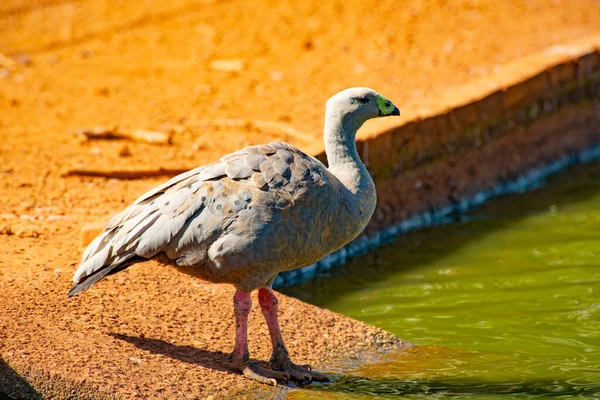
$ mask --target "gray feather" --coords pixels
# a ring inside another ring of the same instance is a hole
[[[248,178],[254,172],[252,168],[247,165],[243,159],[237,159],[232,161],[227,165],[226,170],[226,174],[229,178],[234,179]]]

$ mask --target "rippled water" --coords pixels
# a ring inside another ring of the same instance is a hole
[[[333,383],[326,385],[311,385],[291,395],[293,399],[389,397],[426,398],[495,398],[508,396],[522,398],[543,396],[600,398],[600,163],[575,166],[548,181],[544,187],[533,192],[496,199],[464,215],[456,216],[456,222],[403,235],[389,245],[333,271],[327,279],[323,278],[282,290],[288,294],[383,328],[418,346],[399,354],[386,355],[382,361],[363,365],[341,373]]]

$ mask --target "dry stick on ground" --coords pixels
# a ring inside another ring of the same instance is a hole
[[[106,127],[86,128],[78,129],[74,134],[85,140],[105,140],[122,139],[145,143],[163,145],[167,145],[171,143],[171,135],[167,133],[163,132],[143,130],[141,129],[131,130],[115,126],[111,127]]]
[[[190,170],[191,168],[174,169],[162,168],[157,169],[137,170],[108,170],[104,171],[100,170],[91,170],[75,169],[69,170],[62,174],[63,177],[76,176],[101,177],[115,179],[135,179],[162,176],[175,176]]]
[[[186,121],[186,123],[206,127],[242,127],[249,130],[255,129],[267,132],[283,134],[306,143],[311,136],[296,130],[284,124],[275,121],[231,119],[219,119],[215,120],[192,120]],[[116,179],[136,179],[161,176],[174,176],[190,170],[192,168],[177,168],[173,169],[159,168],[157,169],[131,170],[93,170],[75,169],[69,170],[62,174],[63,177],[76,176],[100,177]],[[125,137],[133,140],[140,141],[133,138],[132,134],[124,136],[124,132],[116,127],[112,128],[99,127],[94,129],[81,129],[77,131],[77,135],[84,135],[86,140],[105,139],[120,139]],[[149,132],[145,131],[137,130],[132,132]]]

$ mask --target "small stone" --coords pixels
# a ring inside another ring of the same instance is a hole
[[[206,140],[204,137],[200,137],[192,146],[192,149],[195,151],[202,150],[206,148],[207,146]]]
[[[54,65],[58,63],[60,61],[60,57],[59,56],[54,54],[53,56],[52,54],[48,60],[48,61],[50,65]]]
[[[0,53],[0,65],[1,67],[5,67],[9,69],[13,69],[15,68],[17,64],[16,61],[9,57],[5,56],[4,55]]]
[[[40,236],[40,232],[35,228],[31,227],[25,227],[16,231],[16,235],[21,238],[37,238]]]
[[[279,81],[282,80],[283,76],[283,74],[279,71],[274,71],[270,73],[271,80],[275,81]]]
[[[367,71],[365,70],[367,69],[365,65],[363,64],[357,63],[359,64],[355,64],[353,70],[355,74],[362,74]]]
[[[455,46],[453,41],[448,41],[446,42],[445,42],[442,48],[442,52],[445,53],[451,53],[453,50]]]
[[[31,66],[33,62],[30,56],[27,54],[22,53],[14,57],[13,58],[16,63],[23,66]]]
[[[87,59],[91,57],[92,53],[91,51],[86,49],[82,49],[77,53],[80,58],[83,59]]]
[[[228,72],[241,72],[244,68],[244,64],[243,60],[239,59],[224,59],[222,60],[213,60],[210,64],[210,68],[214,70]]]
[[[94,93],[98,96],[102,96],[106,97],[110,95],[110,89],[107,87],[99,87],[95,89]]]
[[[130,149],[127,145],[122,145],[124,146],[121,146],[118,152],[119,157],[128,157],[132,155],[132,153]]]
[[[208,84],[201,84],[203,85],[198,85],[194,87],[194,92],[197,94],[209,94],[213,93],[214,89],[212,85]]]

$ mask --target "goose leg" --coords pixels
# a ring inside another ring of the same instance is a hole
[[[311,370],[311,367],[307,365],[297,365],[291,362],[288,352],[283,342],[278,319],[278,301],[271,289],[261,288],[258,293],[259,303],[266,321],[272,342],[273,350],[272,356],[270,360],[270,365],[274,370],[287,372],[293,378],[300,381],[330,381],[325,375]]]
[[[289,379],[289,375],[284,372],[270,370],[250,362],[247,338],[247,330],[248,318],[252,305],[250,293],[237,291],[234,296],[234,309],[236,328],[235,346],[231,358],[231,367],[240,371],[248,378],[266,384],[276,386],[276,379]]]

